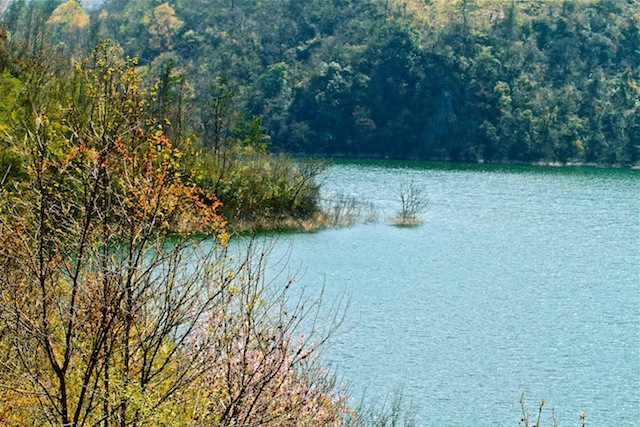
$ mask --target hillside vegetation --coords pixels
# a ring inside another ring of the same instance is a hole
[[[294,0],[202,0],[169,2],[134,0],[113,0],[87,13],[53,0],[40,3],[42,19],[32,10],[37,6],[21,1],[12,2],[3,19],[12,44],[27,41],[35,48],[39,40],[28,20],[41,19],[60,53],[76,54],[95,45],[97,39],[107,37],[118,41],[128,55],[138,56],[141,73],[159,84],[158,111],[173,120],[173,131],[194,132],[206,140],[212,132],[212,111],[221,83],[234,94],[234,104],[245,117],[262,116],[272,147],[302,154],[391,157],[506,162],[569,162],[632,165],[639,161],[640,38],[638,1],[626,0],[572,1],[492,1],[470,0],[447,1],[313,0],[302,2]],[[177,115],[186,112],[189,120],[176,121]]]
[[[73,54],[94,45],[99,37],[117,40],[128,55],[139,57],[140,72],[159,83],[158,112],[170,118],[173,132],[194,132],[206,140],[212,132],[212,115],[221,83],[235,95],[234,103],[245,117],[261,116],[272,147],[300,154],[461,160],[501,162],[568,162],[634,166],[640,159],[640,24],[638,0],[548,1],[484,0],[431,1],[419,0],[260,0],[202,0],[184,1],[110,0],[103,6],[90,8],[88,15],[67,3],[53,0],[42,3],[46,31],[53,36],[58,51]],[[5,25],[12,41],[27,40],[37,44],[33,29],[25,24],[37,7],[22,0],[13,2],[5,15]],[[176,116],[187,113],[178,126]]]
[[[180,173],[184,180],[224,202],[219,208],[233,231],[314,227],[322,221],[319,205],[319,188],[313,180],[327,163],[310,161],[294,161],[286,156],[270,154],[270,144],[260,117],[243,112],[239,92],[222,76],[211,76],[206,94],[198,93],[174,57],[164,53],[154,60],[157,66],[146,65],[144,58],[126,54],[118,43],[112,43],[116,56],[131,66],[136,78],[135,87],[138,92],[139,110],[133,118],[124,111],[119,112],[123,127],[108,130],[113,138],[133,131],[124,124],[132,121],[147,133],[164,136],[180,154]],[[45,120],[54,140],[69,138],[69,120],[79,120],[68,115],[80,97],[90,96],[77,93],[78,69],[91,57],[94,47],[103,43],[100,20],[104,18],[89,16],[76,1],[50,1],[32,2],[16,1],[0,8],[0,97],[0,186],[7,186],[24,179],[29,166],[31,153],[17,142],[30,135],[29,123],[36,119]]]

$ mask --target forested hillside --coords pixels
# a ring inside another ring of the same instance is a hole
[[[300,154],[309,154],[504,162],[563,162],[634,165],[640,161],[640,9],[638,0],[548,1],[486,0],[307,0],[175,0],[109,0],[102,7],[88,1],[86,13],[74,1],[15,2],[10,3],[3,21],[10,41],[29,40],[35,50],[40,31],[51,35],[59,52],[76,53],[94,46],[99,37],[117,40],[128,55],[138,56],[141,73],[158,83],[156,110],[170,120],[173,132],[192,132],[207,140],[219,130],[220,117],[229,103],[250,122],[252,116],[261,116],[272,147]],[[43,26],[29,24],[39,18]],[[32,10],[40,8],[41,18]]]

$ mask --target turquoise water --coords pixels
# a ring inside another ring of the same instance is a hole
[[[324,197],[330,199],[340,192],[374,204],[381,214],[378,222],[279,237],[276,252],[291,250],[289,262],[293,270],[300,269],[299,282],[312,292],[324,286],[328,299],[348,295],[351,303],[345,327],[327,349],[327,360],[358,396],[365,391],[373,402],[400,389],[414,407],[421,426],[515,426],[520,416],[518,398],[524,390],[532,410],[544,398],[561,426],[578,426],[580,411],[585,411],[589,426],[636,426],[640,418],[640,170],[521,167],[378,161],[338,162],[322,176]],[[412,181],[424,189],[431,203],[420,227],[404,228],[391,225],[385,219],[394,215],[399,203],[394,195],[399,185]],[[552,425],[547,411],[543,425]]]

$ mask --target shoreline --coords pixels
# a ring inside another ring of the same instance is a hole
[[[456,160],[449,157],[432,157],[428,158],[412,157],[400,157],[381,155],[358,155],[339,153],[328,154],[322,153],[296,153],[291,155],[295,158],[320,158],[350,160],[382,160],[405,161],[437,162],[457,164],[462,164],[466,163],[471,164],[487,165],[524,166],[557,167],[602,168],[627,169],[640,170],[640,163],[628,165],[624,164],[611,164],[590,162],[572,161],[563,162],[559,161],[535,161],[529,162],[516,160],[494,161],[487,161],[483,159],[471,160]]]
[[[331,225],[331,221],[328,215],[324,211],[320,211],[308,218],[300,218],[289,216],[282,216],[278,218],[273,218],[265,217],[260,219],[252,220],[243,219],[235,221],[232,219],[228,219],[227,230],[231,235],[240,234],[258,234],[274,232],[314,232]]]

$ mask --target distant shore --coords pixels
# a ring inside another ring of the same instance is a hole
[[[555,167],[575,167],[598,168],[617,168],[640,169],[640,164],[624,165],[626,164],[613,164],[589,162],[571,161],[565,162],[540,160],[531,162],[514,160],[493,161],[489,161],[482,159],[455,159],[448,157],[432,157],[428,158],[410,157],[406,158],[382,155],[358,155],[339,153],[326,154],[320,153],[295,153],[293,157],[323,157],[335,159],[347,160],[351,159],[356,160],[383,160],[406,161],[443,162],[444,163],[465,163],[476,164],[499,165],[528,166]]]

